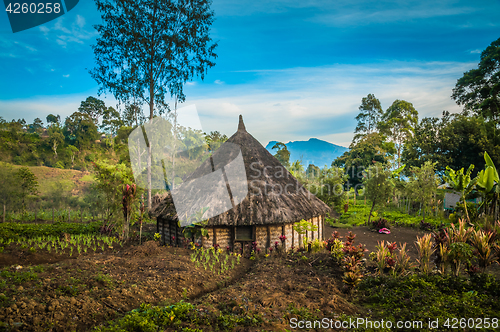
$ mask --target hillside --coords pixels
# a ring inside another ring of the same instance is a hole
[[[338,145],[337,145],[315,138],[311,138],[307,141],[292,141],[285,144],[290,152],[290,161],[302,160],[303,165],[313,164],[317,166],[322,167],[326,165],[330,166],[333,160],[349,149]],[[266,149],[274,155],[277,151],[271,149],[278,141],[272,141],[267,144]]]
[[[38,189],[41,197],[50,195],[55,191],[60,191],[66,193],[71,193],[73,197],[80,196],[94,180],[91,173],[87,171],[82,171],[70,169],[62,169],[43,166],[27,166],[37,178],[39,185]],[[0,162],[0,166],[9,166],[16,170],[23,166],[4,163]]]

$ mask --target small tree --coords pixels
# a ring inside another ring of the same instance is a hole
[[[365,188],[364,190],[366,198],[372,201],[372,205],[368,219],[368,223],[370,222],[371,216],[374,208],[376,204],[384,203],[389,199],[392,193],[393,184],[390,180],[393,173],[381,164],[374,164],[367,169],[366,175],[363,182]]]
[[[438,179],[435,173],[435,167],[437,163],[433,163],[427,160],[421,168],[417,167],[412,167],[411,170],[412,175],[408,184],[407,185],[407,189],[411,194],[415,200],[420,201],[422,206],[423,220],[425,223],[425,215],[426,207],[432,198],[434,194],[437,190],[438,183]]]
[[[318,226],[315,225],[310,222],[303,219],[302,220],[294,225],[293,226],[293,230],[294,230],[299,234],[303,235],[307,232],[313,232],[318,230]],[[308,248],[308,239],[305,235],[302,241],[305,249],[307,250]]]
[[[71,145],[69,145],[66,149],[67,154],[70,156],[71,161],[71,165],[73,168],[74,164],[74,160],[76,155],[79,151],[75,146]]]
[[[57,151],[58,146],[62,144],[64,141],[64,137],[59,126],[54,124],[54,125],[50,126],[48,130],[49,136],[49,141],[51,145],[51,147],[54,152],[54,153],[56,160],[58,156]]]
[[[26,207],[26,200],[29,195],[38,195],[38,186],[39,186],[37,178],[31,171],[28,167],[21,167],[15,174],[17,182],[18,190],[18,195],[21,200],[21,205],[24,210]]]
[[[133,184],[133,175],[131,169],[123,164],[113,165],[109,164],[105,161],[101,161],[93,163],[94,171],[95,187],[102,196],[102,207],[106,215],[107,220],[116,219],[121,206],[123,206],[123,195],[124,197],[123,186],[129,185],[129,186]],[[134,212],[131,209],[129,213],[127,210],[127,216]],[[136,189],[134,196],[138,194]]]

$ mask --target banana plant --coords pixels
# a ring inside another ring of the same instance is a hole
[[[457,171],[456,171],[447,166],[445,174],[444,179],[454,190],[460,193],[461,198],[463,202],[467,220],[470,223],[469,215],[467,210],[466,197],[474,188],[477,182],[478,182],[478,178],[471,179],[471,174],[474,168],[474,164],[471,164],[465,174],[463,168]]]
[[[498,215],[497,208],[497,203],[500,192],[500,186],[499,175],[497,170],[492,160],[486,151],[484,157],[486,164],[486,168],[479,173],[477,177],[477,188],[483,193],[484,199],[484,204],[486,204],[488,194],[493,193],[492,203],[492,207],[495,220],[496,220]]]

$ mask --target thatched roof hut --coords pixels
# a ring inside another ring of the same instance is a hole
[[[311,221],[318,227],[318,231],[307,234],[308,239],[323,238],[323,231],[324,215],[330,211],[329,207],[300,184],[277,159],[266,150],[252,135],[247,132],[240,114],[238,129],[236,133],[214,153],[213,158],[209,158],[188,177],[185,182],[199,178],[218,169],[223,169],[231,161],[238,157],[241,150],[246,175],[246,179],[237,179],[230,182],[232,187],[245,186],[247,193],[244,197],[231,196],[231,191],[228,184],[228,190],[231,197],[232,208],[207,220],[207,227],[212,234],[210,243],[233,247],[240,240],[259,241],[261,246],[268,246],[278,240],[279,235],[286,235],[290,246],[297,246],[300,235],[292,230],[292,225],[302,219]],[[179,239],[180,232],[177,228],[177,223],[179,219],[170,194],[154,196],[150,215],[157,218],[158,228],[162,234],[164,242],[171,243],[173,238]],[[200,205],[209,207],[220,204],[220,196],[197,192],[204,188],[196,188],[189,193],[204,200]],[[264,239],[258,234],[266,232]],[[240,149],[233,149],[234,145]]]

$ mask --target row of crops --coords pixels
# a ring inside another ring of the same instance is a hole
[[[112,249],[118,245],[123,247],[123,243],[115,237],[106,235],[100,233],[102,223],[98,222],[94,222],[86,224],[78,223],[62,223],[58,222],[53,224],[30,224],[8,223],[0,223],[0,252],[3,252],[6,248],[18,246],[22,249],[27,249],[32,252],[43,251],[56,253],[73,255],[91,252],[103,252],[107,250]]]
[[[113,245],[118,245],[123,246],[123,243],[114,237],[94,234],[84,234],[72,235],[66,234],[67,236],[60,237],[54,236],[41,236],[32,238],[20,237],[15,240],[11,238],[7,239],[0,238],[0,248],[7,247],[12,244],[20,246],[23,249],[28,249],[33,252],[44,250],[48,252],[54,252],[60,254],[66,253],[71,256],[76,253],[80,254],[90,252],[103,252],[107,249],[113,249]]]

